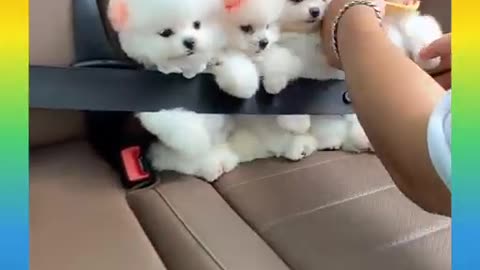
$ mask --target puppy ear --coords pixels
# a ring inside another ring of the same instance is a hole
[[[128,6],[125,0],[110,0],[108,7],[108,17],[112,26],[115,31],[119,32],[123,30],[127,27],[128,22],[129,14]]]
[[[230,11],[228,12],[233,11],[241,7],[243,3],[247,1],[245,0],[224,0],[224,6],[225,10]]]

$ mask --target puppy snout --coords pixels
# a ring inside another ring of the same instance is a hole
[[[187,38],[183,40],[183,44],[185,47],[186,48],[190,50],[194,50],[195,48],[196,43],[194,39],[192,38]]]
[[[259,42],[259,46],[261,50],[262,48],[262,50],[266,48],[268,46],[269,42],[269,40],[267,39],[261,39]]]
[[[320,12],[321,13],[319,8],[317,7],[313,7],[309,9],[309,12],[312,17],[312,18],[316,18],[320,16]]]

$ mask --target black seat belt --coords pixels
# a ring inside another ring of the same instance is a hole
[[[185,79],[180,75],[166,75],[153,71],[124,69],[83,67],[79,68],[66,68],[30,66],[30,107],[48,109],[65,109],[95,111],[157,111],[161,109],[171,109],[180,107],[201,113],[244,114],[345,114],[351,112],[351,107],[344,102],[343,93],[345,82],[341,81],[320,81],[301,79],[293,83],[278,95],[273,96],[268,94],[262,89],[253,98],[245,100],[233,97],[220,90],[211,74],[200,75],[190,80]]]
[[[253,98],[246,100],[233,97],[220,90],[211,74],[202,74],[189,81],[180,75],[165,75],[158,72],[144,70],[128,58],[121,50],[116,36],[107,21],[105,12],[109,0],[73,0],[75,62],[72,67],[66,68],[39,66],[30,66],[30,107],[44,109],[61,109],[86,111],[86,119],[89,132],[89,141],[100,155],[121,173],[122,182],[126,188],[143,187],[158,181],[143,154],[153,138],[148,134],[132,135],[125,130],[131,112],[154,111],[181,107],[199,113],[243,114],[346,114],[352,112],[344,81],[319,81],[303,79],[294,82],[278,95],[273,96],[268,94],[261,88]]]
[[[294,82],[278,95],[272,96],[261,89],[256,96],[248,100],[237,99],[223,92],[219,89],[211,75],[200,75],[190,81],[178,75],[165,75],[158,72],[145,71],[126,57],[120,49],[116,38],[105,19],[105,11],[109,0],[76,0],[73,9],[76,63],[72,67],[66,68],[30,66],[30,108],[63,109],[94,111],[153,111],[180,107],[201,113],[244,114],[344,114],[352,112],[349,100],[346,95],[346,86],[344,81],[318,81],[303,79]]]

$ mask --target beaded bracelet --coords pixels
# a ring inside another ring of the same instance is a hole
[[[333,50],[338,60],[340,60],[338,45],[337,33],[338,31],[338,25],[340,20],[347,11],[349,9],[355,6],[361,5],[370,7],[371,8],[375,11],[375,14],[381,25],[382,17],[381,12],[377,5],[374,2],[366,0],[353,0],[343,6],[339,13],[334,20],[332,27],[332,42]]]

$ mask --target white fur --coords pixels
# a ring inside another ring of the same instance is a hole
[[[246,162],[261,158],[276,157],[281,157],[295,161],[302,159],[312,154],[317,148],[317,144],[315,138],[308,134],[294,134],[280,127],[275,116],[253,116],[244,115],[240,116],[235,116],[235,130],[229,141],[231,147],[238,155],[240,162]]]
[[[233,50],[229,50],[219,55],[218,55],[214,64],[211,69],[220,88],[227,93],[235,97],[247,99],[252,97],[256,93],[259,88],[259,74],[257,68],[247,55],[239,51]]]
[[[320,26],[325,11],[329,1],[323,0],[304,0],[300,2],[296,2],[291,0],[288,0],[282,12],[282,16],[280,18],[280,23],[284,32],[294,32],[303,33],[312,32],[318,30]],[[318,10],[319,12],[318,16],[312,11]]]
[[[217,82],[224,91],[236,97],[247,98],[251,97],[258,88],[259,77],[263,76],[263,84],[266,91],[275,95],[285,88],[291,79],[297,77],[300,70],[301,64],[296,57],[287,50],[275,45],[279,37],[279,30],[277,22],[283,11],[285,0],[264,0],[260,1],[246,1],[243,6],[231,13],[226,13],[224,19],[224,26],[226,30],[229,53],[222,55],[219,66],[215,67],[213,72],[216,76]],[[278,116],[276,122],[274,116],[244,116],[236,119],[240,124],[235,133],[233,142],[244,146],[235,148],[242,153],[248,152],[248,158],[239,158],[242,161],[269,156],[282,156],[290,159],[297,160],[312,153],[311,151],[290,151],[284,150],[292,145],[295,135],[290,133],[301,134],[306,133],[310,127],[310,120],[308,116]],[[250,147],[246,146],[245,142],[251,146],[264,141],[270,141],[268,147],[255,147],[247,151]],[[303,147],[300,142],[296,144],[298,149]],[[261,46],[262,41],[267,42],[266,46]],[[306,139],[305,145],[312,140]]]
[[[262,72],[263,78],[263,85],[267,93],[273,94],[277,94],[286,88],[291,81],[299,77],[302,70],[302,61],[287,49],[274,44],[270,49],[264,52],[261,59],[257,64]]]
[[[283,7],[283,0],[264,0],[260,1],[245,1],[239,8],[232,12],[225,11],[222,16],[222,22],[226,43],[227,49],[216,57],[217,65],[214,65],[211,71],[215,76],[219,87],[227,93],[240,98],[250,98],[255,94],[259,87],[259,82],[262,71],[259,67],[257,61],[261,60],[261,55],[270,48],[272,44],[278,40],[279,30],[275,22],[278,18]]]
[[[205,70],[213,55],[225,45],[220,25],[217,19],[223,7],[223,0],[206,0],[202,1],[192,0],[185,0],[180,4],[175,0],[122,0],[127,4],[128,12],[128,21],[124,27],[117,30],[121,46],[127,55],[148,67],[156,69],[166,74],[173,73],[181,73],[187,78],[191,78]],[[188,48],[184,43],[189,40],[195,43],[192,49]],[[172,35],[167,37],[161,35],[167,31],[171,31]]]
[[[308,132],[311,126],[311,120],[309,115],[280,115],[278,116],[277,117],[277,122],[280,127],[285,130],[296,134],[303,134]]]
[[[219,18],[223,10],[223,0],[182,0],[181,4],[175,0],[119,0],[127,3],[128,21],[122,26],[115,25],[122,49],[133,59],[149,68],[157,69],[167,74],[172,72],[181,73],[187,78],[191,78],[204,71],[213,58],[226,45]],[[238,163],[235,153],[230,150],[226,144],[227,139],[233,128],[233,122],[229,116],[199,114],[181,109],[155,111],[136,114],[143,126],[158,138],[159,142],[153,144],[149,151],[149,157],[157,170],[174,170],[181,173],[196,175],[209,181],[216,180],[220,175],[233,169]],[[189,38],[195,42],[193,49],[188,48],[183,42]],[[161,36],[167,30],[174,33],[170,36]]]
[[[440,58],[438,57],[433,59],[427,60],[420,59],[419,55],[420,51],[434,41],[440,38],[443,34],[442,30],[438,22],[432,16],[416,14],[415,13],[402,16],[389,16],[385,18],[385,26],[391,40],[399,47],[404,50],[406,54],[422,68],[426,70],[431,70],[436,68],[440,63]]]
[[[136,114],[143,126],[151,133],[157,136],[160,142],[152,145],[149,156],[157,170],[174,170],[182,173],[195,175],[210,181],[217,180],[211,176],[220,176],[219,171],[226,172],[234,168],[238,162],[236,158],[232,157],[236,154],[223,146],[226,142],[233,128],[233,123],[230,117],[225,115],[214,115],[200,114],[180,109],[173,110],[164,110],[157,112],[147,112]]]
[[[348,115],[323,115],[311,116],[312,119],[311,130],[312,135],[317,139],[317,145],[319,150],[339,150],[339,149],[350,152],[357,152],[372,151],[373,149],[364,131],[355,114],[350,114]]]
[[[329,1],[315,0],[305,0],[300,3],[288,2],[283,12],[280,22],[283,32],[278,43],[289,50],[300,59],[302,67],[299,77],[319,80],[336,79],[344,79],[345,76],[343,72],[329,66],[325,56],[321,53],[323,44],[318,33],[319,22]],[[422,68],[428,70],[437,67],[440,62],[440,58],[424,61],[419,58],[420,50],[435,40],[441,37],[442,32],[438,23],[433,17],[416,14],[412,14],[404,16],[386,16],[384,24],[388,35],[392,42],[400,48]],[[312,116],[311,123],[311,132],[317,140],[319,150],[328,149],[340,149],[352,152],[360,152],[373,149],[366,135],[355,114],[340,116]],[[316,19],[312,18],[309,11],[312,7],[321,9],[321,13]]]
[[[191,155],[185,155],[168,147],[161,143],[157,143],[152,144],[149,150],[148,156],[154,168],[159,171],[171,170],[199,177],[209,182],[212,182],[216,180],[222,175],[231,171],[238,165],[238,156],[231,150],[227,144],[219,144],[214,146],[212,150],[203,154]]]

